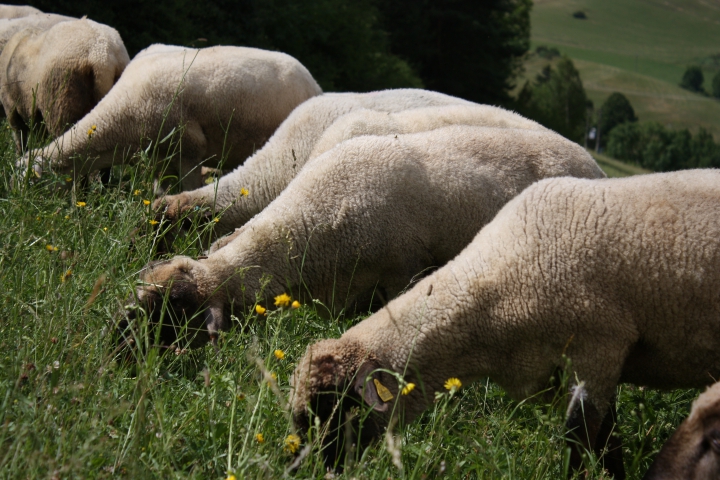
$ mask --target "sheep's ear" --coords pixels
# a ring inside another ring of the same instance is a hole
[[[389,390],[380,381],[380,375],[376,370],[380,367],[374,362],[366,362],[359,368],[355,378],[354,389],[357,395],[364,400],[366,404],[372,407],[375,411],[384,412],[388,410],[389,404],[393,397]]]

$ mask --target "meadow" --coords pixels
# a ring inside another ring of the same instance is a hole
[[[564,446],[566,395],[514,401],[488,379],[438,396],[437,402],[417,422],[391,430],[382,442],[350,459],[343,474],[328,474],[322,462],[316,427],[307,443],[299,443],[288,415],[289,376],[308,344],[320,338],[336,337],[362,318],[328,318],[317,313],[323,307],[311,304],[295,309],[269,309],[266,317],[249,312],[239,315],[232,330],[222,335],[218,352],[209,346],[197,350],[153,348],[154,333],[145,331],[145,346],[130,352],[117,350],[116,325],[132,295],[140,269],[149,261],[160,234],[151,224],[152,161],[145,152],[137,155],[134,166],[115,169],[108,184],[92,181],[84,186],[71,186],[67,179],[47,176],[36,182],[14,180],[16,155],[7,129],[3,126],[0,140],[0,278],[3,299],[0,308],[0,478],[283,478],[483,478],[554,479],[565,477],[570,453]],[[687,413],[697,391],[660,392],[629,386],[619,387],[619,434],[624,440],[628,478],[640,478],[663,443]],[[208,226],[196,225],[175,252],[198,256],[198,242]],[[611,176],[638,173],[637,169],[598,157]],[[589,479],[606,478],[593,458]]]
[[[620,92],[627,96],[641,121],[656,121],[674,128],[688,128],[695,133],[700,126],[708,129],[715,137],[716,141],[720,140],[720,100],[681,89],[679,84],[686,67],[690,65],[702,65],[705,79],[704,88],[710,92],[712,78],[720,69],[720,7],[716,3],[697,0],[646,0],[631,2],[620,0],[535,0],[531,16],[531,40],[533,49],[539,45],[557,48],[560,52],[572,58],[581,75],[587,93],[597,109],[612,92]],[[532,55],[527,59],[525,77],[518,81],[520,87],[525,79],[531,79],[549,62]],[[579,11],[585,12],[587,19],[575,19],[572,14]]]

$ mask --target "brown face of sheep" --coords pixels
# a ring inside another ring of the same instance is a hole
[[[694,421],[688,419],[680,426],[664,446],[646,474],[643,480],[697,480],[716,479],[720,478],[720,415],[714,415]]]
[[[202,346],[210,340],[215,343],[218,331],[223,327],[222,308],[214,305],[199,292],[196,280],[186,260],[160,261],[149,264],[141,277],[142,284],[137,289],[136,302],[126,309],[126,321],[121,323],[121,340],[126,341],[133,337],[134,343],[139,343],[136,338],[140,330],[140,322],[147,316],[150,338],[148,344],[159,346],[170,346],[179,341],[188,341],[191,347]]]
[[[378,371],[379,365],[373,361],[365,361],[354,374],[350,374],[348,379],[340,379],[335,376],[335,359],[331,356],[321,356],[313,360],[313,369],[319,373],[318,378],[326,380],[314,388],[304,409],[293,412],[293,421],[298,431],[306,438],[308,430],[315,424],[315,417],[320,421],[320,436],[322,443],[323,456],[326,467],[341,471],[347,462],[359,457],[363,450],[374,440],[380,437],[386,428],[393,405],[385,386],[380,381],[382,375]],[[383,379],[387,386],[388,379]]]

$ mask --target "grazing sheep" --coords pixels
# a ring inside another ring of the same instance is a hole
[[[36,14],[12,18],[0,18],[0,52],[16,33],[28,28],[42,31],[46,30],[59,23],[64,22],[77,20],[76,18],[54,14],[40,13]]]
[[[0,19],[14,19],[28,16],[33,15],[38,15],[44,13],[36,8],[30,6],[12,5],[0,4]]]
[[[200,49],[161,45],[154,45],[142,51],[134,58],[110,93],[74,127],[41,151],[31,152],[30,157],[38,156],[34,167],[41,172],[43,165],[63,174],[74,170],[75,177],[122,162],[128,155],[164,138],[178,127],[182,133],[180,151],[175,152],[172,162],[184,188],[189,189],[201,186],[201,161],[207,158],[206,166],[216,167],[225,158],[224,167],[235,167],[256,149],[260,148],[296,106],[322,91],[305,67],[289,55],[251,48],[222,46]],[[177,145],[167,141],[160,150],[161,155],[172,154]],[[28,161],[27,155],[20,163],[23,167]]]
[[[646,474],[643,480],[707,480],[720,478],[720,382],[713,385],[697,398],[688,417],[678,428],[672,436],[665,444]]]
[[[189,213],[220,218],[213,226],[214,234],[220,236],[240,227],[262,210],[281,193],[305,163],[345,140],[361,135],[386,135],[426,131],[449,125],[466,125],[545,130],[542,126],[515,113],[495,107],[474,104],[438,93],[419,90],[391,90],[366,94],[326,94],[307,102],[293,112],[270,140],[266,146],[233,172],[221,178],[217,184],[159,199],[155,203],[155,208],[173,223]],[[250,193],[247,198],[240,196],[241,187]]]
[[[458,377],[464,385],[488,375],[515,398],[521,399],[545,389],[555,371],[564,367],[563,353],[571,360],[571,369],[583,383],[584,417],[576,411],[569,425],[588,428],[577,435],[587,448],[602,449],[611,430],[610,416],[618,383],[626,382],[658,388],[678,388],[706,385],[720,376],[720,215],[720,171],[698,170],[615,179],[591,180],[564,178],[540,181],[509,202],[458,257],[336,340],[324,340],[309,347],[294,374],[293,414],[297,427],[304,432],[310,424],[309,408],[326,421],[339,393],[347,391],[350,398],[363,399],[378,413],[363,427],[363,441],[380,433],[392,414],[400,413],[410,422],[429,406],[447,378]],[[624,477],[620,448],[611,439],[605,465],[618,479]],[[379,400],[372,383],[363,387],[368,374],[386,386],[396,399],[390,402]],[[384,370],[403,374],[406,381],[419,385],[408,395],[398,395],[398,381]],[[341,448],[333,434],[326,453],[329,464],[340,460]],[[576,449],[571,461],[577,468],[581,462]]]
[[[570,175],[597,178],[605,176],[582,147],[550,131],[454,126],[423,133],[386,136],[366,136],[348,140],[308,163],[280,196],[236,233],[227,247],[215,249],[208,257],[196,261],[184,256],[150,264],[141,275],[142,283],[137,292],[138,305],[158,318],[164,298],[169,299],[167,319],[198,332],[194,344],[204,343],[219,330],[229,328],[231,311],[254,305],[259,290],[266,299],[288,291],[303,302],[318,299],[333,313],[355,309],[365,310],[397,295],[417,277],[455,257],[508,200],[539,178]],[[174,342],[172,326],[167,326],[165,342]]]
[[[116,30],[88,19],[60,22],[46,30],[27,28],[14,35],[6,45],[0,56],[0,69],[4,79],[0,87],[0,99],[12,128],[18,150],[26,146],[31,124],[44,125],[46,132],[55,137],[61,135],[69,126],[87,114],[111,89],[129,62],[129,57],[120,36]]]

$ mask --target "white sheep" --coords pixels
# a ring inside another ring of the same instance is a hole
[[[289,55],[251,48],[222,46],[199,49],[161,45],[154,45],[142,51],[132,60],[115,86],[94,109],[79,121],[77,125],[39,152],[32,152],[19,163],[25,169],[29,158],[37,157],[34,165],[39,174],[44,167],[63,173],[73,171],[75,176],[123,162],[127,156],[167,136],[176,128],[181,132],[181,148],[171,160],[184,188],[198,188],[201,184],[200,162],[207,159],[205,166],[216,167],[224,160],[223,167],[236,167],[255,150],[260,148],[296,106],[322,91],[305,67]],[[160,146],[160,155],[172,154],[177,145],[168,141]]]
[[[17,33],[25,29],[29,28],[43,31],[61,22],[73,21],[78,19],[71,17],[54,14],[37,13],[36,14],[12,18],[6,17],[0,19],[0,52],[12,37]]]
[[[322,413],[324,422],[338,397],[327,393],[348,391],[351,397],[364,399],[378,413],[362,430],[368,435],[378,435],[394,411],[409,422],[427,408],[449,378],[459,378],[463,385],[488,376],[518,400],[548,388],[551,376],[564,366],[563,354],[571,360],[570,378],[582,382],[584,419],[577,408],[568,425],[581,429],[577,436],[587,448],[603,448],[612,428],[611,409],[618,383],[626,382],[658,388],[704,386],[720,376],[720,215],[720,171],[699,170],[616,179],[592,180],[568,178],[542,180],[509,202],[460,255],[383,309],[334,340],[324,340],[309,347],[294,374],[293,416],[303,432],[310,424],[309,409]],[[623,479],[621,449],[611,439],[605,466]],[[418,386],[408,395],[400,395],[397,378],[377,368],[397,373]],[[372,382],[363,387],[369,374],[394,395],[394,401],[380,400]],[[341,446],[332,440],[328,450],[330,464],[340,459]],[[573,449],[572,464],[579,467],[578,449]]]
[[[266,146],[233,172],[220,178],[218,183],[157,200],[154,207],[173,223],[186,215],[195,213],[218,219],[213,225],[214,234],[219,236],[239,228],[276,198],[306,163],[345,140],[358,136],[399,134],[426,131],[449,125],[466,125],[545,130],[542,126],[515,113],[496,107],[475,104],[434,92],[408,89],[383,91],[365,94],[326,94],[308,101],[293,112],[270,140]],[[246,198],[241,195],[241,191],[250,193]]]
[[[30,6],[14,5],[0,4],[0,19],[14,19],[28,16],[33,15],[38,15],[44,13],[36,8]]]
[[[117,30],[87,19],[60,22],[46,30],[27,28],[15,34],[6,45],[0,56],[0,68],[3,78],[0,88],[0,97],[19,150],[26,145],[31,124],[44,125],[46,131],[54,137],[61,135],[69,126],[87,114],[110,90],[122,73],[129,61],[128,54]]]
[[[198,332],[195,343],[204,343],[222,329],[227,329],[233,308],[240,310],[253,305],[258,291],[267,299],[288,292],[305,302],[318,298],[332,313],[367,309],[401,293],[416,278],[454,258],[507,201],[539,178],[570,175],[597,178],[605,176],[583,148],[550,131],[453,126],[422,133],[385,136],[365,136],[348,140],[308,163],[280,196],[232,236],[232,241],[222,248],[215,248],[207,258],[195,260],[182,256],[149,265],[141,275],[142,282],[137,292],[138,305],[159,315],[164,297],[169,299],[169,315],[181,329],[187,323]],[[174,341],[171,334],[164,341]]]
[[[648,480],[707,480],[720,478],[720,381],[711,386],[694,401],[690,415],[677,429],[663,447],[643,479]]]

